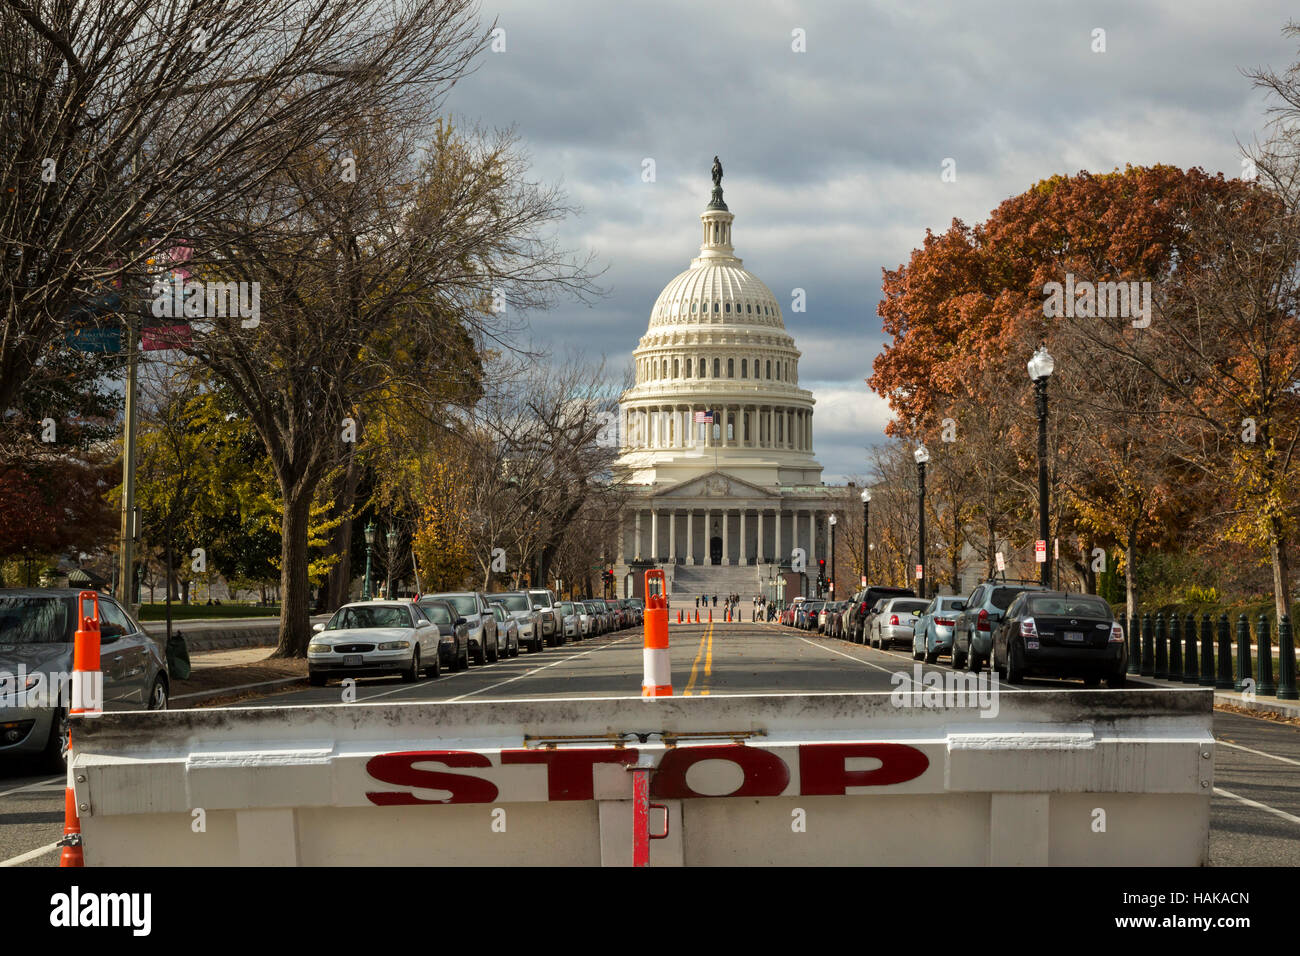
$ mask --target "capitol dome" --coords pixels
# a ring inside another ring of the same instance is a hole
[[[762,486],[819,484],[821,467],[813,458],[812,417],[815,401],[810,392],[798,386],[799,351],[785,327],[779,302],[767,285],[744,268],[732,245],[733,215],[722,198],[721,167],[715,158],[713,198],[700,217],[703,233],[699,253],[685,270],[668,282],[652,306],[648,327],[635,352],[635,385],[623,394],[620,467],[631,484],[676,483],[716,469]]]

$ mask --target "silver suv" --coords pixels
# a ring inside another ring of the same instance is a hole
[[[482,665],[488,662],[497,662],[500,654],[496,619],[492,612],[486,595],[481,592],[446,592],[422,596],[419,604],[441,599],[452,605],[458,615],[465,618],[471,652],[477,664]]]
[[[953,628],[953,668],[958,669],[968,666],[971,671],[979,671],[988,664],[992,650],[992,632],[1014,599],[1025,591],[1047,591],[1039,584],[999,581],[994,580],[978,585],[965,602],[965,606],[956,618]]]
[[[565,638],[562,618],[553,592],[548,589],[530,589],[527,593],[532,607],[540,611],[541,615],[542,634],[547,645],[553,647],[566,643]]]
[[[488,599],[491,603],[500,605],[518,624],[520,644],[528,647],[532,653],[540,652],[543,648],[542,619],[541,612],[534,607],[527,593],[522,590],[489,594]]]

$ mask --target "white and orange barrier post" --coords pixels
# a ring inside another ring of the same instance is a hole
[[[645,572],[645,586],[646,604],[644,616],[643,673],[642,697],[672,696],[671,673],[669,650],[665,576],[661,569],[650,569]],[[658,579],[658,592],[651,592],[651,581]]]
[[[98,596],[95,591],[82,591],[78,596],[78,627],[75,633],[71,695],[69,713],[73,715],[99,713],[102,708],[102,680],[100,672],[100,630]],[[67,755],[67,779],[65,793],[65,823],[64,836],[58,843],[63,847],[60,859],[60,867],[84,867],[84,857],[79,816],[73,784],[73,748],[70,728]]]

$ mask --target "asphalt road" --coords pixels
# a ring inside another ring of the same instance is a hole
[[[819,692],[890,691],[896,687],[895,672],[914,673],[910,650],[881,651],[767,624],[672,625],[670,636],[674,692],[683,695]],[[1211,864],[1218,866],[1300,866],[1300,727],[1219,712],[1215,714],[1215,789],[1211,805]],[[480,667],[409,685],[392,678],[359,679],[356,684],[356,702],[377,701],[622,696],[639,693],[642,662],[640,631],[635,629]],[[62,833],[64,779],[17,766],[0,766],[0,865],[48,866],[57,864],[58,855],[52,845]],[[336,685],[276,693],[239,706],[278,706],[340,703],[344,689]],[[1081,682],[1028,680],[1024,689],[1081,688]],[[923,666],[923,671],[949,670],[943,663]]]

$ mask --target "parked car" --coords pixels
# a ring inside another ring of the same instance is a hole
[[[542,636],[548,646],[558,646],[565,643],[562,620],[558,608],[555,593],[548,589],[530,589],[527,593],[531,605],[541,613]]]
[[[433,600],[422,604],[415,604],[416,609],[432,622],[439,629],[439,648],[438,659],[439,665],[433,677],[440,676],[441,667],[445,666],[453,671],[461,671],[469,667],[469,649],[468,624],[448,601]]]
[[[74,639],[78,624],[78,588],[0,589],[0,674],[7,674],[7,691],[0,699],[0,757],[33,757],[55,773],[65,766],[70,688]],[[167,707],[171,688],[163,644],[144,631],[131,613],[111,597],[100,593],[98,597],[100,626],[100,666],[103,682],[102,704],[105,710],[161,710]]]
[[[895,643],[910,641],[912,637],[914,618],[920,615],[929,604],[925,599],[896,597],[884,599],[880,611],[872,618],[870,637],[871,646],[881,649],[891,649]]]
[[[1041,585],[1024,582],[1011,582],[994,580],[978,585],[966,599],[964,607],[957,617],[954,625],[953,666],[957,668],[968,667],[974,671],[981,670],[990,661],[993,629],[1013,600],[1021,593],[1028,590],[1046,591]]]
[[[846,630],[849,639],[856,643],[866,643],[870,634],[870,614],[877,610],[877,602],[886,597],[916,597],[915,593],[912,589],[886,586],[871,586],[859,591],[853,598]]]
[[[427,669],[431,676],[440,673],[441,631],[416,605],[408,601],[367,601],[345,604],[328,621],[314,625],[315,634],[308,646],[309,681],[314,686],[322,686],[333,677],[400,675],[403,681],[413,682]]]
[[[496,619],[492,613],[486,594],[474,591],[437,593],[420,597],[419,603],[423,604],[433,600],[445,600],[455,608],[459,616],[465,618],[468,628],[470,651],[478,666],[497,661],[500,653]]]
[[[1123,628],[1106,602],[1098,596],[1055,591],[1035,590],[1023,592],[1014,599],[994,633],[992,654],[995,669],[1011,684],[1018,684],[1026,675],[1065,678],[1081,677],[1086,687],[1097,687],[1104,678],[1110,688],[1125,686],[1128,654]]]
[[[519,656],[521,645],[519,624],[500,602],[493,602],[489,599],[490,608],[496,620],[498,637],[501,643],[501,652],[507,657],[513,658]]]
[[[560,612],[565,638],[577,641],[584,637],[579,611],[575,601],[560,601],[557,605]]]
[[[521,644],[527,646],[531,652],[540,652],[543,647],[543,640],[541,624],[541,612],[535,608],[527,593],[523,591],[512,591],[488,594],[489,603],[499,603],[514,619],[518,626]]]
[[[914,626],[913,658],[934,664],[941,653],[951,655],[953,644],[953,628],[957,615],[964,606],[964,598],[957,596],[936,596],[917,619]]]
[[[611,630],[621,630],[628,626],[628,619],[622,606],[619,601],[611,599],[605,599],[603,602],[608,610],[611,621]]]

